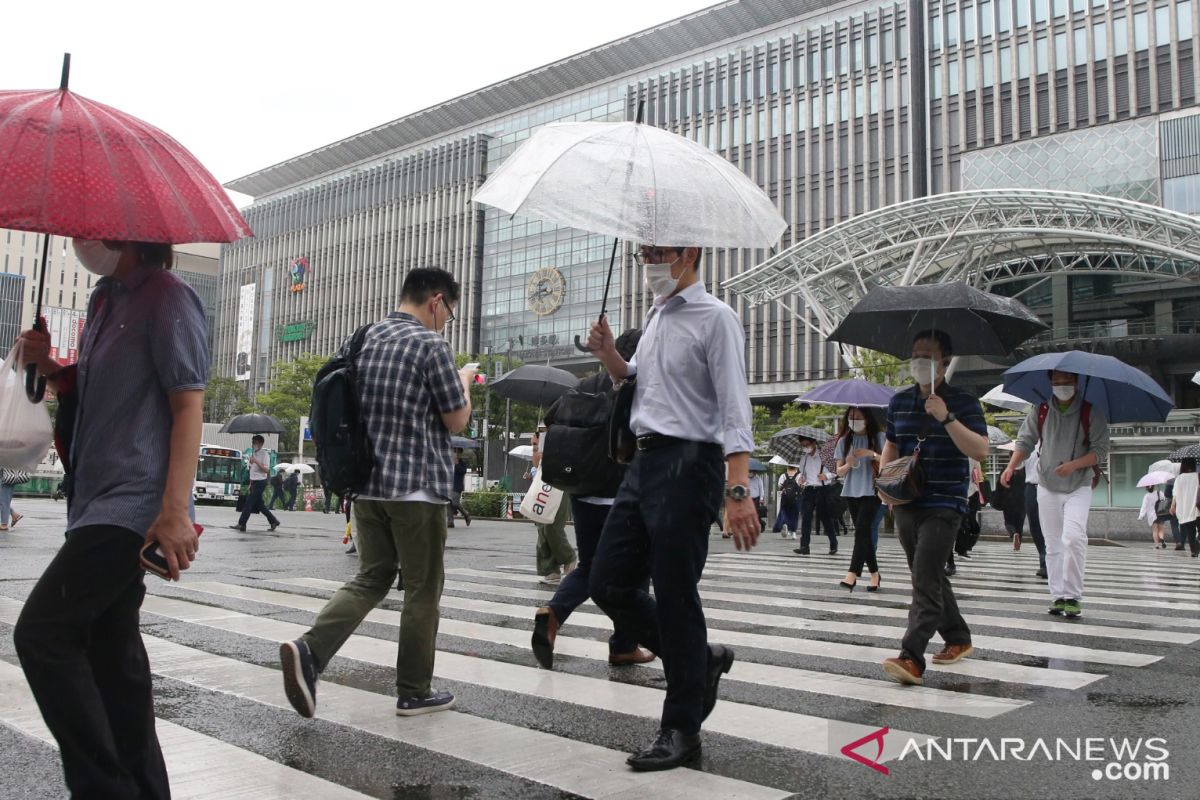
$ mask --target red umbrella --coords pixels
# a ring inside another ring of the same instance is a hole
[[[233,241],[253,233],[220,185],[189,151],[160,129],[115,109],[67,90],[70,55],[64,57],[61,88],[50,91],[0,91],[0,227],[45,233],[36,320],[41,317],[41,287],[44,283],[49,234],[86,239],[172,243]]]

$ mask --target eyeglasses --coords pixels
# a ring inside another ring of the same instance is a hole
[[[444,305],[446,309],[448,314],[446,322],[448,324],[455,321],[456,317],[453,310],[445,300],[444,296],[439,296],[440,301]]]
[[[673,253],[678,252],[676,248],[666,247],[650,247],[648,248],[642,248],[635,252],[633,256],[636,264],[640,267],[644,267],[648,264],[663,264],[667,253]]]

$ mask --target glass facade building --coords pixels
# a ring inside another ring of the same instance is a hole
[[[764,188],[789,223],[779,250],[859,214],[917,197],[969,188],[1050,186],[1119,196],[1191,213],[1200,208],[1200,129],[1193,115],[1199,80],[1194,62],[1200,0],[940,0],[889,2],[743,0],[717,5],[488,87],[248,175],[228,185],[257,198],[245,213],[257,236],[222,249],[222,275],[214,340],[215,374],[234,375],[243,287],[251,287],[254,329],[253,386],[267,387],[270,363],[306,352],[329,353],[355,328],[394,309],[405,272],[418,265],[444,266],[462,281],[465,296],[448,334],[458,352],[500,352],[570,367],[590,362],[570,344],[599,312],[613,240],[499,212],[471,202],[473,192],[539,126],[551,121],[632,119],[643,102],[646,122],[693,139],[728,159]],[[812,383],[841,375],[846,368],[797,296],[789,313],[772,303],[753,307],[721,284],[769,257],[769,251],[706,249],[701,270],[709,289],[740,312],[747,332],[747,375],[752,398],[770,403],[789,400]],[[1200,296],[1191,285],[1148,286],[1118,276],[1080,275],[1013,290],[1056,321],[1055,334],[1117,337],[1154,325],[1181,332],[1200,315]],[[623,243],[607,305],[617,329],[641,324],[650,299]],[[532,290],[548,275],[566,288],[551,306],[531,302]],[[302,322],[309,337],[283,336]]]

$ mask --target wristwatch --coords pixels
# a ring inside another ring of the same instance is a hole
[[[743,500],[749,497],[749,488],[744,485],[732,485],[725,488],[725,496],[737,501]]]
[[[948,425],[958,420],[953,412],[948,412],[943,422],[943,425]]]

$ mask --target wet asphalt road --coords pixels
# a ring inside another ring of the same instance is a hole
[[[703,772],[807,798],[1196,798],[1200,772],[1190,755],[1200,747],[1200,660],[1195,639],[1200,636],[1200,560],[1147,546],[1090,549],[1088,589],[1111,599],[1104,605],[1086,603],[1083,636],[1045,615],[1032,547],[1016,555],[1004,544],[981,544],[954,581],[961,598],[985,605],[964,610],[975,635],[1019,643],[978,649],[973,661],[996,668],[985,678],[930,668],[926,686],[945,691],[923,705],[884,697],[879,663],[804,642],[892,649],[898,641],[885,632],[903,625],[908,590],[895,539],[881,541],[885,590],[875,595],[837,591],[852,544],[843,538],[840,556],[826,556],[825,539],[814,539],[814,557],[793,557],[793,543],[767,534],[752,556],[735,558],[729,542],[713,536],[705,588],[721,595],[707,599],[711,641],[721,641],[720,630],[763,635],[761,647],[738,645],[740,663],[799,670],[781,682],[725,680],[720,690],[732,716],[741,708],[774,710],[782,726],[801,715],[941,737],[1034,740],[1075,739],[1165,739],[1169,777],[1151,770],[1145,752],[1133,759],[1102,754],[1095,760],[961,758],[925,762],[911,754],[887,761],[887,776],[835,754],[851,737],[795,727],[803,741],[706,731]],[[308,720],[249,695],[165,674],[155,676],[158,717],[373,798],[544,798],[589,795],[588,785],[523,778],[520,771],[486,766],[470,755],[472,741],[452,743],[466,755],[457,757],[325,719]],[[283,527],[269,534],[255,517],[247,534],[228,529],[233,509],[201,507],[198,518],[206,527],[199,561],[179,585],[146,578],[151,593],[281,623],[310,624],[312,611],[188,587],[221,584],[270,589],[303,599],[328,597],[328,587],[287,583],[297,578],[348,580],[357,564],[340,543],[343,524],[336,515],[282,512]],[[481,635],[443,625],[438,650],[507,665],[534,666],[530,651],[485,632],[529,631],[537,597],[549,594],[530,585],[535,532],[527,523],[477,521],[468,529],[460,521],[447,540],[448,597],[492,602],[444,609],[443,619],[480,625]],[[458,712],[511,726],[627,752],[653,735],[655,706],[613,712],[588,691],[551,700],[497,678],[493,682],[437,677],[434,684],[458,695]],[[0,596],[22,601],[60,541],[65,506],[48,501],[16,501],[27,517],[12,531],[0,534]],[[13,727],[0,697],[0,798],[57,798],[65,794],[54,749]],[[277,645],[273,640],[161,614],[143,613],[143,633],[187,648],[277,670]],[[390,717],[394,670],[385,663],[338,658],[321,680],[379,694],[379,715]],[[555,671],[598,684],[662,689],[662,672],[643,668],[614,669],[590,658],[559,656]],[[1027,704],[987,718],[943,710],[970,698],[1010,698]],[[1087,685],[1064,689],[1005,676],[1023,666],[1075,675]],[[1001,649],[1005,646],[1041,651],[1042,645],[1086,648],[1097,655],[1062,658]],[[395,627],[368,620],[358,633],[394,642]],[[10,623],[0,621],[0,658],[15,665]],[[1154,659],[1142,667],[1099,662],[1108,652]],[[568,625],[567,636],[604,642],[601,629]],[[1112,763],[1125,774],[1117,780],[1092,775]],[[505,615],[501,603],[528,606],[528,617]],[[1135,639],[1139,631],[1166,633],[1169,641]],[[725,796],[719,792],[688,790],[692,796]],[[850,602],[875,604],[850,614]],[[382,607],[402,607],[395,594]],[[613,771],[626,769],[614,756]]]

